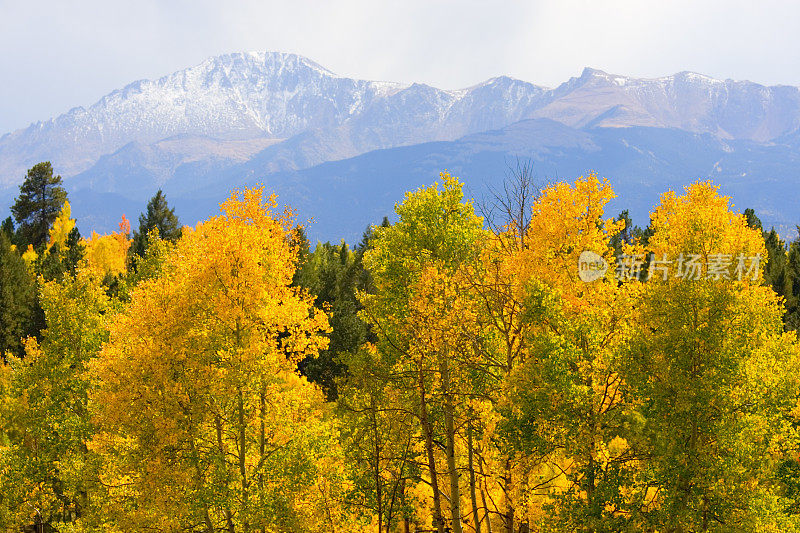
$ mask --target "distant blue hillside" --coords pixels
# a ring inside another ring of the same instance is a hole
[[[776,144],[760,144],[750,141],[724,141],[709,134],[697,134],[675,129],[633,127],[578,130],[544,118],[518,122],[502,129],[467,136],[453,142],[432,142],[369,152],[353,158],[320,164],[303,170],[268,173],[260,168],[258,156],[243,164],[226,168],[183,165],[163,189],[184,223],[192,224],[218,212],[218,204],[228,196],[230,189],[261,183],[279,195],[279,201],[296,208],[301,221],[313,219],[308,232],[312,240],[357,242],[366,227],[393,213],[394,202],[402,201],[404,192],[433,183],[443,169],[465,181],[470,195],[480,201],[491,187],[500,186],[507,170],[519,158],[533,161],[535,173],[540,182],[570,179],[593,170],[610,180],[618,196],[609,207],[608,216],[628,208],[637,224],[646,225],[651,208],[658,203],[660,194],[671,188],[679,189],[697,179],[711,179],[722,186],[722,193],[731,196],[738,211],[752,206],[767,226],[774,225],[793,239],[794,224],[800,223],[800,150],[797,138],[787,138]],[[133,221],[155,190],[132,190],[129,186],[127,196],[72,189],[73,209],[82,231],[111,231],[123,212]],[[143,169],[130,168],[127,175],[135,175]]]

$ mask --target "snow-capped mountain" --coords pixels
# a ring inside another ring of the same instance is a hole
[[[148,144],[176,135],[206,136],[223,139],[281,138],[291,136],[309,128],[337,126],[377,96],[384,96],[401,88],[394,84],[369,82],[337,77],[312,61],[296,55],[264,53],[244,53],[214,57],[198,65],[155,80],[140,80],[109,94],[87,109],[77,107],[58,117],[9,134],[0,139],[0,172],[3,182],[17,181],[20,168],[40,159],[52,159],[63,175],[70,176],[91,166],[101,155],[110,153],[131,142]]]
[[[637,126],[677,128],[696,133],[709,133],[730,139],[747,139],[762,142],[771,140],[800,128],[800,89],[788,85],[768,87],[747,81],[719,80],[691,72],[682,72],[671,76],[652,79],[640,79],[608,74],[598,70],[586,68],[580,77],[571,79],[552,91],[550,102],[533,114],[538,117],[550,118],[574,127],[622,127]]]
[[[718,80],[690,72],[649,79],[613,75],[591,68],[552,89],[503,76],[460,90],[444,90],[422,84],[367,81],[338,76],[310,59],[286,53],[252,52],[218,56],[156,80],[140,80],[107,95],[87,108],[76,107],[64,114],[0,137],[0,197],[7,205],[29,166],[48,159],[65,179],[84,230],[114,228],[118,208],[145,202],[158,187],[186,199],[206,194],[206,205],[217,203],[228,188],[258,181],[280,184],[288,202],[304,205],[314,185],[297,185],[293,179],[347,166],[369,176],[347,174],[351,180],[376,179],[379,174],[394,175],[399,162],[393,154],[426,153],[409,172],[450,168],[460,160],[460,172],[475,181],[505,157],[533,157],[553,176],[579,171],[572,163],[579,161],[585,168],[617,173],[630,188],[661,175],[661,184],[700,177],[731,181],[733,190],[743,190],[758,168],[772,169],[759,204],[771,221],[792,226],[796,214],[784,212],[793,199],[773,189],[784,183],[793,192],[800,181],[800,90],[794,86],[763,86],[749,81]],[[388,148],[396,151],[364,158],[360,156]],[[481,144],[462,140],[481,133]],[[780,203],[771,202],[771,195],[783,195]],[[617,191],[636,199],[634,191]],[[657,198],[641,197],[651,205]],[[502,175],[502,167],[490,171]]]
[[[446,91],[425,85],[367,81],[340,77],[305,57],[286,53],[254,52],[222,55],[156,80],[140,80],[111,93],[88,108],[77,107],[60,116],[0,137],[0,185],[19,183],[28,167],[41,160],[52,160],[61,174],[67,178],[88,169],[104,155],[112,154],[129,143],[148,145],[174,137],[208,137],[211,144],[220,141],[282,140],[303,135],[289,144],[304,152],[296,163],[290,155],[274,163],[274,169],[291,168],[354,156],[367,151],[435,140],[453,140],[470,133],[500,128],[516,121],[531,118],[549,118],[574,127],[623,126],[675,127],[693,132],[708,132],[727,138],[767,141],[794,131],[800,126],[800,91],[795,87],[766,87],[750,82],[722,81],[687,72],[656,79],[640,79],[614,75],[587,68],[580,77],[573,78],[553,90],[506,77],[495,78],[464,90]],[[226,151],[215,150],[216,157],[226,157]]]
[[[307,58],[285,53],[253,52],[229,54],[211,58],[198,65],[155,80],[140,80],[109,94],[88,108],[77,107],[60,116],[0,137],[0,184],[20,182],[25,169],[39,160],[52,160],[65,178],[91,167],[102,155],[112,153],[130,142],[149,144],[175,136],[204,136],[220,140],[285,139],[302,133],[346,127],[353,146],[343,157],[369,150],[434,139],[454,139],[466,133],[503,125],[520,117],[546,90],[533,85],[504,78],[493,80],[464,91],[445,91],[422,85],[357,80],[338,76]]]

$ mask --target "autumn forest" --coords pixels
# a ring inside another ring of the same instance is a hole
[[[697,182],[681,191],[665,191],[645,228],[633,226],[628,215],[605,212],[615,195],[608,180],[591,173],[575,179],[536,185],[528,165],[518,166],[501,189],[483,201],[468,200],[458,179],[444,172],[429,185],[397,199],[393,216],[367,229],[359,244],[308,243],[306,223],[264,187],[232,191],[216,217],[183,228],[159,190],[133,229],[123,214],[117,233],[80,236],[62,182],[48,162],[31,167],[0,236],[0,530],[79,532],[301,532],[450,533],[770,531],[800,531],[800,312],[800,240],[790,243],[762,226],[752,209],[740,213],[712,182]]]

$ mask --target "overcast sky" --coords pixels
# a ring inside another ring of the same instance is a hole
[[[619,74],[654,77],[689,69],[720,78],[747,79],[761,83],[800,85],[800,2],[740,1],[555,0],[550,2],[516,1],[317,1],[113,0],[37,1],[0,0],[0,133],[27,126],[31,122],[55,116],[75,106],[88,106],[105,94],[136,79],[157,77],[193,65],[212,55],[235,51],[260,50],[297,52],[342,75],[369,79],[427,83],[442,88],[460,88],[502,74],[553,87],[589,66]]]

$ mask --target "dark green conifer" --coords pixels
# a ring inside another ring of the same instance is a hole
[[[10,209],[19,226],[17,230],[17,244],[24,247],[31,243],[36,250],[41,250],[49,239],[49,230],[67,198],[67,194],[62,185],[62,180],[60,175],[54,176],[52,167],[50,162],[43,162],[35,165],[28,170],[26,179],[20,187],[20,193],[15,203]]]
[[[139,228],[133,232],[133,241],[130,252],[144,258],[148,241],[147,236],[152,230],[157,229],[159,238],[175,243],[181,236],[181,228],[178,218],[174,212],[174,208],[170,208],[162,190],[158,190],[148,203],[146,209],[146,213],[142,213],[139,217]]]
[[[22,356],[22,338],[37,333],[33,330],[37,291],[36,282],[19,253],[13,249],[10,240],[4,231],[0,231],[0,354],[4,359],[7,352],[17,356]]]

